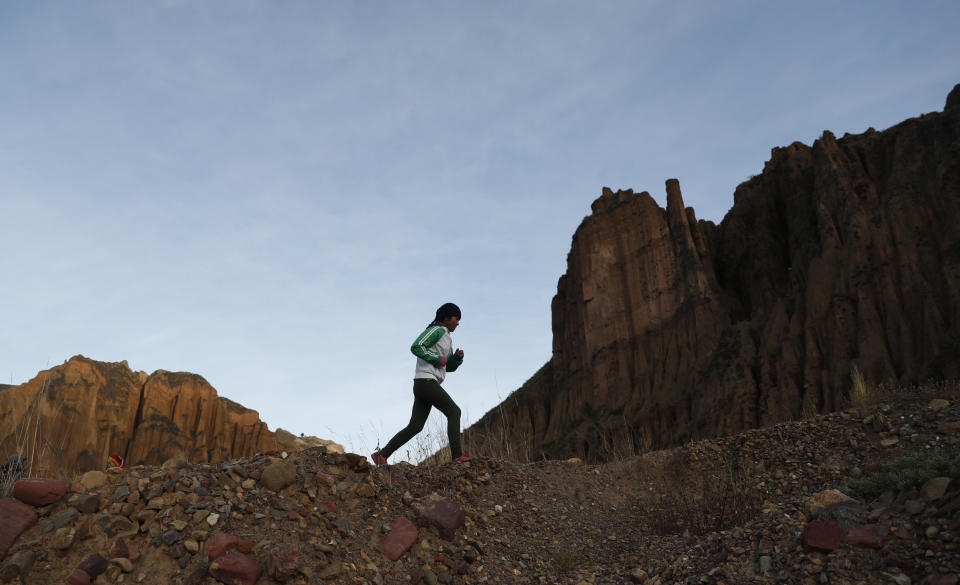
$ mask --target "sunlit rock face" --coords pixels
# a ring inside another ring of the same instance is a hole
[[[888,129],[837,138],[828,131],[810,147],[799,143],[774,149],[762,172],[737,187],[733,206],[719,225],[696,219],[693,209],[684,206],[678,180],[666,182],[666,210],[648,194],[605,189],[573,236],[566,275],[561,276],[553,303],[553,358],[529,381],[469,429],[465,438],[477,445],[494,443],[529,456],[605,458],[700,437],[726,434],[846,406],[851,385],[851,370],[856,366],[870,384],[898,384],[957,377],[960,357],[960,86],[955,87],[943,111],[911,119]]]
[[[150,375],[132,371],[126,363],[107,363],[76,356],[61,365],[41,372],[29,382],[0,390],[0,454],[20,453],[29,459],[34,475],[58,474],[102,468],[112,453],[124,457],[126,465],[160,464],[172,457],[201,462],[243,457],[278,448],[276,437],[260,419],[258,413],[217,395],[216,390],[198,374],[158,371]]]

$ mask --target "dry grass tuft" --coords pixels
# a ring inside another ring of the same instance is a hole
[[[879,402],[879,394],[876,387],[867,383],[861,370],[853,364],[850,375],[851,379],[850,402],[851,406],[857,409],[874,406]]]
[[[51,421],[42,416],[43,401],[47,396],[49,385],[49,377],[34,398],[13,433],[17,454],[23,457],[24,463],[22,474],[10,473],[0,477],[0,496],[8,496],[12,491],[13,484],[20,477],[51,477],[69,480],[72,476],[71,470],[74,462],[66,460],[64,449],[69,440],[76,412],[59,411]]]

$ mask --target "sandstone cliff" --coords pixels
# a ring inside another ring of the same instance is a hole
[[[810,147],[799,143],[774,150],[762,173],[737,187],[732,208],[719,225],[697,220],[693,210],[684,206],[678,180],[667,180],[667,209],[660,208],[647,192],[605,190],[573,237],[566,274],[560,278],[553,302],[553,357],[535,376],[469,429],[464,436],[475,452],[504,440],[511,451],[535,456],[605,458],[620,450],[630,451],[734,432],[835,409],[846,404],[852,367],[861,369],[869,383],[905,383],[957,377],[960,367],[960,84],[950,93],[944,111],[911,119],[884,131],[836,137],[828,131]]]
[[[250,456],[259,452],[293,447],[293,441],[278,442],[277,436],[260,419],[258,413],[218,395],[215,389],[200,375],[159,370],[151,375],[132,371],[126,363],[105,363],[76,355],[62,365],[41,372],[32,380],[22,385],[0,389],[0,454],[20,453],[29,458],[34,476],[102,468],[110,454],[120,454],[127,465],[160,464],[171,458],[183,458],[195,463]]]

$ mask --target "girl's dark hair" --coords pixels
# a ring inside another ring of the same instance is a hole
[[[448,302],[442,305],[437,309],[435,319],[427,326],[440,325],[442,321],[450,317],[454,317],[461,318],[461,313],[460,309],[456,304]]]

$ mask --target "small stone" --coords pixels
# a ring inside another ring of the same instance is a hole
[[[934,412],[938,412],[948,407],[949,407],[950,403],[946,400],[942,399],[932,399],[928,405],[928,408]]]
[[[824,490],[811,496],[804,507],[804,512],[808,518],[816,518],[820,511],[830,505],[842,502],[848,502],[854,499],[839,490]]]
[[[273,549],[270,553],[268,569],[268,574],[274,579],[282,583],[285,583],[297,575],[299,571],[299,549],[293,545],[288,545]]]
[[[235,585],[255,585],[263,570],[254,559],[241,553],[230,553],[220,557],[211,564],[209,569],[211,574],[218,580]]]
[[[339,561],[333,561],[317,573],[317,577],[322,580],[329,580],[341,574],[343,567]]]
[[[211,513],[206,517],[206,521],[208,525],[213,526],[215,526],[219,520],[220,516],[219,514],[215,513]]]
[[[880,440],[881,447],[886,448],[891,448],[895,446],[899,443],[899,439],[895,437],[890,437],[892,438],[888,438]]]
[[[630,578],[633,583],[644,584],[648,579],[648,573],[639,567],[634,569],[630,573]]]
[[[855,526],[862,524],[867,519],[869,512],[863,505],[856,501],[850,500],[851,501],[840,502],[828,505],[819,512],[818,519],[837,525],[845,530],[849,530]]]
[[[89,585],[91,582],[91,578],[87,573],[77,567],[69,576],[67,580],[67,585]]]
[[[901,573],[893,577],[893,581],[898,585],[911,585],[912,581],[908,575]]]
[[[433,526],[440,532],[441,537],[449,541],[454,539],[456,530],[465,524],[466,513],[462,506],[450,499],[442,497],[436,494],[432,494],[416,502],[412,506],[416,513],[418,523],[422,526]]]
[[[909,500],[904,503],[904,508],[908,513],[912,515],[917,515],[924,511],[926,505],[923,500],[916,499],[914,500]]]
[[[406,517],[399,517],[392,522],[392,530],[384,538],[381,542],[381,548],[385,556],[390,560],[395,561],[401,557],[417,540],[419,536],[419,531]]]
[[[198,510],[193,513],[192,520],[195,523],[199,523],[204,521],[211,513],[207,510]]]
[[[70,498],[68,503],[82,513],[87,514],[93,514],[99,511],[101,503],[98,496],[91,494],[76,494]]]
[[[939,533],[939,529],[936,525],[932,525],[927,527],[925,531],[925,536],[928,538],[934,538]]]
[[[766,555],[759,557],[759,567],[761,573],[768,573],[772,568],[772,557]]]
[[[129,573],[133,571],[133,563],[129,558],[119,557],[117,558],[110,559],[110,563],[119,566],[123,573]]]
[[[924,579],[923,584],[926,585],[957,585],[960,578],[960,576],[953,574],[931,574]]]
[[[960,420],[956,421],[943,421],[939,423],[937,429],[938,433],[943,434],[953,434],[960,433]]]
[[[22,584],[26,584],[28,581],[27,576],[36,558],[36,554],[33,551],[27,550],[15,554],[0,570],[0,582],[10,582],[19,577]]]
[[[264,470],[260,478],[260,484],[276,493],[293,483],[296,479],[297,469],[296,465],[278,462],[267,466]]]
[[[132,491],[128,485],[124,484],[125,485],[118,486],[114,492],[113,497],[113,502],[121,502],[126,501],[129,496],[131,495]]]
[[[106,473],[101,471],[93,470],[85,473],[81,478],[80,482],[86,489],[93,489],[104,485],[109,479]]]
[[[231,549],[236,547],[240,540],[236,535],[218,532],[211,537],[206,543],[205,549],[207,556],[210,560],[214,560],[223,555]]]
[[[89,576],[91,580],[94,580],[107,569],[108,563],[106,558],[98,554],[94,554],[87,557],[78,565],[78,569],[82,570]]]
[[[114,543],[110,550],[109,555],[113,558],[127,558],[131,557],[129,548],[125,540],[119,537]]]
[[[882,549],[889,537],[889,530],[886,526],[876,525],[871,525],[857,526],[850,529],[844,539],[847,544],[859,548]]]
[[[181,536],[176,530],[170,530],[163,533],[162,538],[164,545],[171,546],[177,543],[181,540]]]
[[[51,542],[52,547],[57,550],[65,550],[70,548],[74,541],[76,530],[71,527],[65,527],[59,529],[55,532]]]
[[[830,523],[814,520],[809,523],[805,526],[802,539],[804,547],[809,550],[828,553],[835,550],[839,547],[844,536],[844,530],[840,527]]]
[[[940,500],[946,492],[948,487],[951,482],[951,478],[947,477],[937,477],[929,480],[921,487],[921,495],[928,501]]]
[[[67,508],[52,518],[43,525],[43,532],[52,532],[74,522],[79,517],[79,512],[74,508]]]

